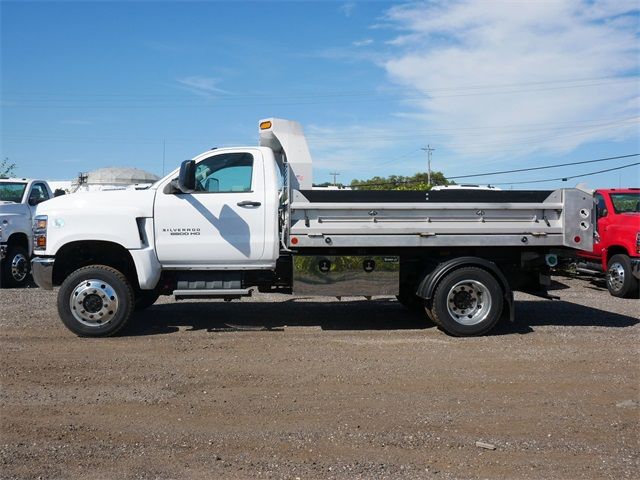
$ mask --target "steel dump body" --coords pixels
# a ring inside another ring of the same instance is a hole
[[[293,190],[289,212],[288,246],[300,249],[307,247],[319,248],[362,247],[463,247],[491,246],[560,247],[584,248],[592,244],[593,230],[591,219],[593,203],[591,194],[577,189],[563,189],[554,191],[349,191]]]

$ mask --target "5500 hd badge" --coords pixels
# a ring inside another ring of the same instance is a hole
[[[185,236],[196,235],[200,235],[200,228],[163,228],[162,231],[164,233],[168,233],[173,236],[176,235]]]

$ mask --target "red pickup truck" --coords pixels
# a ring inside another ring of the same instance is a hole
[[[587,267],[606,272],[607,287],[611,295],[618,297],[637,297],[639,293],[640,265],[640,188],[626,188],[624,189],[598,189],[595,193],[597,231],[593,246],[593,251],[582,251],[578,253],[578,260],[586,263]]]

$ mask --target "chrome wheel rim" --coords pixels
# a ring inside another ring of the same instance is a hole
[[[619,291],[623,288],[624,284],[625,276],[624,268],[621,264],[616,262],[611,265],[608,270],[607,281],[610,288],[615,291]]]
[[[451,287],[447,296],[447,310],[452,319],[461,324],[467,326],[479,324],[487,318],[491,310],[492,302],[491,296],[487,287],[483,284],[475,280],[465,280],[457,283]]]
[[[99,327],[111,321],[115,316],[118,310],[119,300],[114,288],[106,282],[98,279],[89,279],[78,284],[73,290],[70,296],[69,303],[70,309],[74,317],[82,324],[89,327]]]
[[[11,264],[11,274],[14,280],[18,282],[24,281],[27,276],[28,272],[28,259],[22,254],[18,254],[13,257]]]

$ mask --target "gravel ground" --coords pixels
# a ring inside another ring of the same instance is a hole
[[[638,478],[640,469],[639,444],[639,300],[613,299],[597,281],[558,278],[556,302],[517,294],[517,322],[500,326],[492,336],[461,339],[448,337],[390,299],[375,300],[258,296],[239,302],[179,302],[163,299],[137,317],[118,338],[81,339],[68,332],[57,318],[54,293],[32,289],[0,290],[1,391],[0,478],[141,478],[260,478],[461,479]],[[475,442],[486,442],[496,449],[481,448]]]

